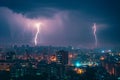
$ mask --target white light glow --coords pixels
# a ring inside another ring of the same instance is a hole
[[[98,45],[97,37],[96,32],[97,30],[96,23],[93,24],[95,25],[91,28],[93,28],[93,32],[95,40],[95,47],[99,46]]]
[[[36,23],[35,26],[37,30],[35,36],[34,41],[35,45],[35,47],[38,43],[37,39],[38,41],[38,36],[40,31],[41,23]]]

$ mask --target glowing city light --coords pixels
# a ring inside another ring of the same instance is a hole
[[[100,52],[105,53],[105,51],[103,50]]]
[[[78,61],[75,65],[76,67],[80,67],[81,65]]]
[[[77,74],[83,74],[85,71],[83,69],[75,68],[74,71],[76,71]]]
[[[50,57],[50,60],[54,62],[56,62],[56,55],[55,57],[54,55]]]
[[[105,59],[102,55],[102,57],[100,57],[100,60],[104,60]]]
[[[69,58],[73,58],[73,55],[71,54],[69,54]]]
[[[108,50],[108,52],[111,52],[111,50]]]
[[[82,69],[78,69],[77,72],[79,74],[83,74],[84,72],[84,70]]]

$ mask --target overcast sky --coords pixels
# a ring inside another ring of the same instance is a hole
[[[34,39],[36,31],[34,24],[35,21],[40,22],[44,24],[41,26],[40,32],[38,36],[38,44],[41,45],[59,45],[66,46],[70,45],[80,47],[90,47],[90,48],[95,46],[95,41],[92,28],[94,22],[95,23],[96,23],[97,30],[96,34],[98,39],[98,46],[101,47],[109,47],[120,46],[120,0],[0,0],[0,44],[6,44],[10,43],[11,44],[34,44]]]

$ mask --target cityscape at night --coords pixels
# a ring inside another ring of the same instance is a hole
[[[120,80],[120,23],[120,0],[0,0],[0,80]]]

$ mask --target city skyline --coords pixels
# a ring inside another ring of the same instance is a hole
[[[1,0],[0,3],[0,44],[25,44],[34,44],[34,41],[36,30],[35,26],[36,22],[42,23],[41,27],[40,32],[38,35],[38,45],[57,45],[68,46],[70,45],[80,47],[86,47],[88,48],[95,47],[94,43],[95,43],[93,31],[92,26],[93,28],[93,23],[96,23],[97,31],[96,33],[98,42],[97,46],[100,47],[120,47],[120,38],[119,33],[120,35],[119,29],[120,31],[120,25],[119,21],[120,13],[119,9],[120,7],[119,5],[120,1],[116,0],[112,1],[104,0],[99,1],[95,0],[90,1],[88,0],[86,2],[81,0],[76,0],[72,1],[64,0],[57,1],[53,0],[53,1],[46,0],[42,1],[36,0],[25,0],[27,1],[21,0],[18,1],[14,0],[10,1],[6,0]]]

